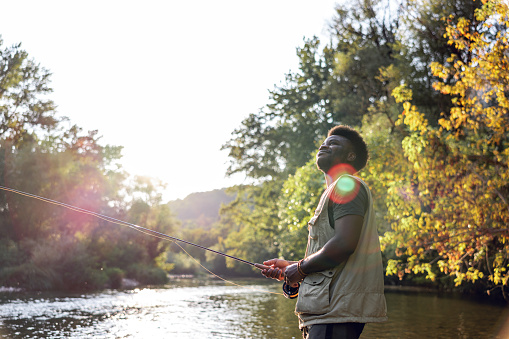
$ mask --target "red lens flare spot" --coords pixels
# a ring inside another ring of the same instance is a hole
[[[330,197],[335,203],[346,203],[352,201],[356,196],[359,190],[360,185],[359,181],[349,176],[355,174],[355,169],[351,165],[347,164],[338,164],[331,169],[328,174],[332,179],[339,178],[336,182],[334,189]]]

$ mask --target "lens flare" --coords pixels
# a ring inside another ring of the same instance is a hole
[[[336,183],[333,192],[330,197],[335,203],[346,203],[352,201],[356,196],[358,192],[360,185],[359,181],[349,176],[355,174],[355,169],[351,165],[347,164],[338,164],[331,169],[328,173],[329,176],[334,179],[339,178]]]

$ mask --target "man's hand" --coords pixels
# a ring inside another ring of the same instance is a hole
[[[259,264],[254,265],[258,268],[262,270],[261,272],[265,277],[275,279],[280,281],[284,280],[284,273],[286,269],[291,263],[285,260],[281,259],[269,259],[271,260],[263,261],[263,265]]]
[[[285,281],[288,285],[292,286],[296,286],[297,284],[303,280],[304,276],[301,275],[298,270],[298,265],[299,264],[295,263],[286,267],[285,272]]]

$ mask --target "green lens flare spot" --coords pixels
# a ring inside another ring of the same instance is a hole
[[[352,192],[355,188],[355,181],[353,178],[346,176],[342,176],[338,181],[336,185],[337,192],[343,194]]]

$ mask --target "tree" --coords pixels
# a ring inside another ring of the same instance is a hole
[[[282,178],[304,164],[318,141],[317,136],[328,130],[332,125],[332,119],[330,101],[323,90],[329,80],[332,66],[333,52],[326,47],[322,54],[319,49],[320,41],[316,38],[305,41],[303,48],[297,48],[297,54],[300,60],[299,72],[286,74],[286,84],[271,91],[270,96],[271,103],[257,114],[252,114],[242,122],[242,126],[232,132],[233,138],[221,147],[228,150],[231,161],[228,174],[243,172],[249,177],[259,179]]]
[[[0,250],[2,257],[0,264],[0,285],[17,286],[33,289],[90,289],[101,288],[107,283],[118,287],[124,274],[145,283],[166,282],[165,250],[168,242],[145,235],[141,237],[133,236],[134,230],[109,223],[105,220],[60,206],[57,202],[117,218],[141,223],[160,232],[170,232],[175,224],[168,206],[163,204],[156,184],[141,179],[126,188],[124,181],[126,177],[117,162],[121,155],[121,147],[100,145],[97,131],[84,132],[77,126],[66,126],[66,118],[55,118],[55,106],[47,96],[53,90],[49,87],[50,73],[28,58],[28,54],[17,45],[0,50],[0,185],[55,200],[54,204],[3,191],[0,194]],[[133,195],[128,202],[122,194],[127,191]]]
[[[325,185],[323,174],[316,168],[315,159],[312,159],[304,166],[300,168],[284,182],[281,192],[281,196],[277,203],[279,222],[278,227],[280,231],[279,248],[279,255],[288,260],[298,260],[304,257],[307,241],[308,227],[308,223],[313,215]]]
[[[175,219],[168,205],[162,203],[162,195],[160,191],[164,188],[164,184],[151,178],[137,176],[127,189],[128,193],[131,198],[126,211],[127,220],[131,223],[137,225],[165,234],[170,234],[178,224]],[[144,256],[147,263],[153,263],[157,258],[166,253],[170,243],[160,238],[148,236],[137,232],[131,237],[132,242],[136,243],[136,247],[144,249]]]
[[[4,151],[0,155],[0,171],[2,185],[60,201],[85,209],[100,212],[105,206],[111,193],[117,188],[124,176],[111,174],[107,167],[119,159],[121,148],[97,145],[97,132],[91,132],[86,136],[79,136],[80,130],[74,127],[67,134],[58,138],[47,136],[41,140],[34,136],[27,136],[14,147],[12,141],[2,140],[0,144]],[[2,194],[2,229],[4,234],[18,241],[27,238],[45,238],[52,235],[82,231],[95,224],[92,217],[77,213],[61,207],[50,206],[37,200],[19,196]]]
[[[240,186],[235,188],[236,198],[233,202],[222,208],[220,212],[221,216],[220,225],[224,240],[221,241],[221,248],[217,250],[224,250],[227,254],[253,262],[259,262],[278,255],[279,235],[277,210],[275,202],[279,198],[282,182],[275,180],[273,181],[268,181],[256,186]],[[240,272],[250,272],[247,266],[231,260],[227,260],[227,266],[235,269]]]
[[[431,65],[432,74],[441,79],[433,84],[437,90],[452,97],[450,112],[445,112],[435,128],[410,102],[411,92],[402,87],[395,92],[396,97],[405,103],[400,121],[406,125],[410,133],[402,142],[406,155],[413,166],[413,174],[404,193],[405,201],[392,206],[393,231],[387,233],[386,241],[397,244],[399,253],[408,256],[406,266],[396,259],[389,262],[388,273],[423,272],[432,280],[441,274],[452,277],[456,286],[469,283],[489,291],[500,290],[507,300],[505,288],[508,280],[509,249],[508,245],[509,225],[509,109],[507,97],[509,82],[508,5],[501,2],[485,0],[481,8],[475,10],[475,19],[447,17],[446,34],[448,41],[462,54],[451,54],[445,63],[435,62]],[[460,56],[464,54],[470,55],[467,61]]]
[[[28,53],[21,49],[21,43],[7,48],[2,48],[3,42],[0,36],[0,138],[10,140],[16,143],[25,136],[42,129],[47,130],[57,125],[60,120],[55,117],[55,104],[46,96],[53,91],[49,86],[50,78],[50,73],[32,60],[28,59]]]
[[[299,70],[286,75],[284,85],[275,87],[270,93],[270,103],[257,114],[252,114],[242,122],[241,126],[232,133],[233,137],[222,148],[228,150],[231,161],[228,174],[243,172],[249,177],[259,179],[284,178],[306,163],[329,129],[340,123],[359,126],[364,115],[368,114],[376,101],[390,99],[390,94],[385,88],[386,84],[377,78],[381,68],[389,67],[394,62],[396,35],[398,24],[398,17],[383,16],[378,11],[385,10],[386,14],[391,12],[386,1],[354,1],[337,7],[336,17],[331,27],[331,41],[324,46],[316,37],[305,41],[303,47],[296,49],[299,60]]]
[[[103,227],[106,222],[85,214],[24,196],[2,192],[0,202],[2,206],[0,218],[0,241],[9,250],[6,260],[0,263],[0,284],[19,286],[32,289],[93,289],[102,287],[109,279],[100,269],[99,253],[94,251],[94,232]],[[72,138],[48,136],[38,138],[26,135],[13,147],[13,142],[5,139],[1,141],[4,151],[0,155],[0,170],[3,181],[3,185],[104,214],[113,215],[109,202],[115,202],[116,195],[109,194],[118,186],[122,176],[109,173],[108,166],[118,158],[120,149],[108,146],[102,147],[97,144],[97,138],[93,132],[86,136],[78,136],[71,131]]]

